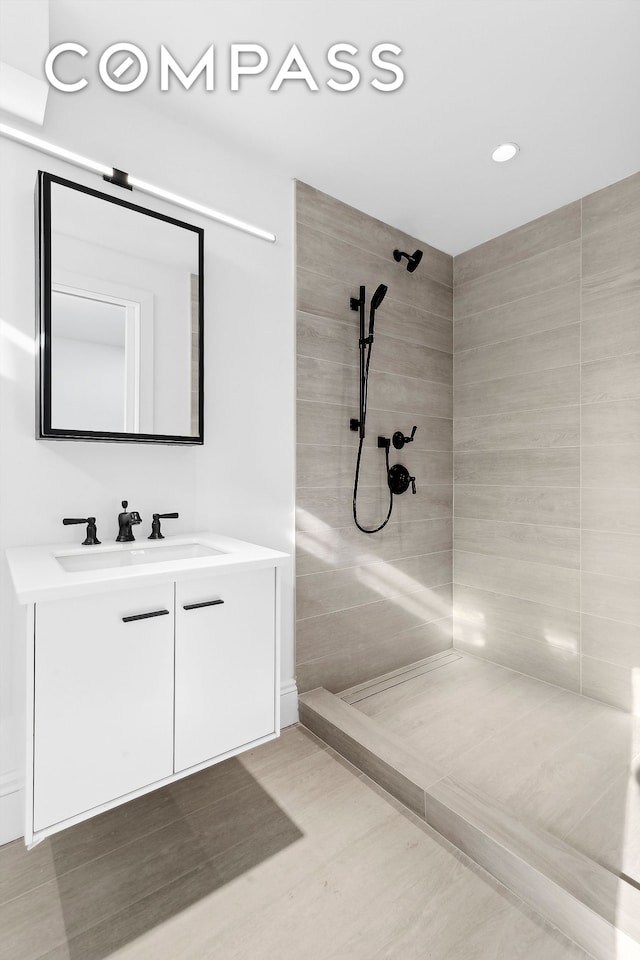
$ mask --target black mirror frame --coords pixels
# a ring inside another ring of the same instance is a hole
[[[38,171],[36,209],[36,241],[37,247],[36,270],[36,290],[38,329],[36,356],[38,365],[37,378],[38,388],[36,434],[37,439],[154,443],[178,445],[202,445],[204,441],[204,232],[202,228],[46,172]],[[198,434],[193,436],[79,430],[55,428],[51,426],[51,186],[52,182],[191,231],[198,236],[198,321],[199,335]]]

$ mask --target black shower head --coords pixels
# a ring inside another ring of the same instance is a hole
[[[385,284],[380,284],[375,291],[372,297],[371,302],[371,311],[374,312],[376,311],[382,302],[387,292],[388,288]]]
[[[374,317],[376,311],[382,302],[387,292],[388,287],[384,284],[380,284],[376,289],[371,299],[370,305],[369,324],[369,329],[368,334],[371,339],[373,337],[374,325]]]
[[[407,258],[407,272],[414,272],[421,260],[424,252],[418,249],[411,255],[410,255],[397,249],[393,251],[393,257],[396,262],[400,262],[402,257]]]

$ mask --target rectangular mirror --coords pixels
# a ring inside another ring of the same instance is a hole
[[[201,228],[41,171],[38,178],[39,268],[39,438],[203,444],[203,286],[204,232]]]

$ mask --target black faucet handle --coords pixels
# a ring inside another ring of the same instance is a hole
[[[164,536],[161,532],[160,520],[169,518],[173,519],[179,517],[178,512],[170,512],[168,513],[153,513],[152,527],[152,531],[148,539],[164,539]]]
[[[96,517],[89,517],[87,518],[64,518],[62,522],[65,525],[81,524],[86,523],[87,525],[86,537],[82,544],[83,545],[97,545],[101,542],[97,538]]]
[[[410,436],[405,436],[402,431],[396,431],[393,435],[392,441],[395,448],[399,450],[403,448],[405,444],[413,442],[418,425],[414,425],[411,432]]]

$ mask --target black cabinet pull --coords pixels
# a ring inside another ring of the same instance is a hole
[[[223,604],[225,600],[219,599],[214,599],[216,600],[211,600],[184,605],[183,608],[185,610],[191,610],[211,606]]]
[[[156,610],[156,611],[123,617],[122,621],[126,623],[165,615],[169,615],[170,611],[166,609]]]

